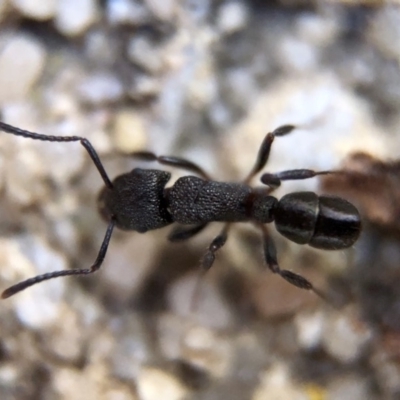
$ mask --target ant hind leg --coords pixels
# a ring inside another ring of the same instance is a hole
[[[324,294],[313,286],[312,283],[302,276],[293,272],[286,270],[282,270],[279,266],[277,259],[276,247],[272,239],[269,234],[268,229],[264,226],[260,226],[263,234],[263,239],[264,255],[267,265],[272,272],[279,275],[288,282],[293,285],[299,288],[307,290],[311,290],[320,297],[329,302]]]

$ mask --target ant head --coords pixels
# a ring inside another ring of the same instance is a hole
[[[165,185],[170,180],[170,173],[159,170],[142,169],[136,168],[130,172],[119,176],[113,181],[111,187],[107,186],[102,189],[99,195],[98,202],[99,211],[102,217],[107,221],[114,219],[118,228],[125,230],[134,230],[143,233],[149,230],[161,228],[172,223],[172,219],[167,209],[167,201],[164,196]]]

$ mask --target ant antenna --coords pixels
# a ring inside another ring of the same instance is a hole
[[[88,153],[99,172],[106,186],[112,190],[113,186],[103,166],[97,153],[91,143],[85,138],[77,136],[58,136],[46,135],[28,131],[7,124],[3,122],[0,122],[0,130],[14,135],[38,140],[56,142],[70,142],[79,141]]]
[[[268,160],[272,144],[275,138],[275,137],[284,136],[288,134],[298,127],[291,125],[283,125],[274,130],[274,131],[267,134],[262,143],[259,150],[256,161],[251,171],[244,181],[244,183],[248,184],[254,176],[264,168]]]
[[[93,265],[87,269],[79,269],[56,271],[39,275],[16,284],[3,291],[0,298],[5,299],[31,286],[46,280],[64,276],[79,275],[86,275],[96,272],[100,267],[105,257],[112,233],[116,223],[116,219],[113,215],[108,227],[97,257]],[[77,136],[58,136],[46,135],[28,131],[0,122],[0,130],[14,135],[38,140],[54,142],[70,142],[79,141],[88,153],[100,174],[105,184],[110,189],[114,188],[103,166],[97,153],[90,142],[85,138]]]
[[[44,281],[47,280],[59,277],[77,275],[87,275],[96,272],[101,266],[103,262],[107,252],[108,247],[116,221],[115,217],[112,217],[107,229],[105,236],[96,259],[94,263],[90,268],[84,269],[77,269],[57,271],[52,272],[43,274],[23,281],[16,284],[3,291],[0,298],[5,299],[12,296],[21,291],[31,286]]]

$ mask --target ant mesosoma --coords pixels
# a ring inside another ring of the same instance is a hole
[[[217,251],[226,243],[230,223],[251,221],[262,231],[265,260],[270,270],[297,287],[313,291],[320,294],[307,279],[297,274],[279,267],[274,243],[265,224],[275,221],[276,229],[288,239],[299,244],[308,244],[312,247],[329,250],[342,249],[352,246],[360,234],[361,224],[359,213],[351,203],[339,197],[319,196],[313,192],[298,192],[290,193],[278,200],[269,194],[285,180],[298,180],[341,171],[325,171],[317,172],[307,169],[298,169],[283,171],[275,174],[265,173],[261,176],[261,182],[267,186],[254,188],[248,185],[252,178],[264,168],[268,160],[274,138],[288,134],[296,128],[292,125],[284,125],[267,134],[260,147],[256,161],[250,173],[244,181],[239,183],[214,182],[199,166],[182,158],[166,156],[158,156],[151,152],[137,152],[130,155],[144,161],[156,161],[161,164],[187,170],[199,176],[183,176],[170,187],[165,187],[171,176],[169,172],[160,170],[135,168],[130,172],[118,176],[111,182],[94,148],[86,138],[75,136],[52,136],[31,132],[0,122],[0,130],[17,136],[51,142],[80,142],[85,148],[99,172],[105,184],[99,195],[98,204],[100,214],[108,223],[108,227],[95,262],[90,268],[58,271],[47,273],[25,280],[10,287],[3,292],[1,298],[7,298],[33,285],[46,280],[63,276],[91,274],[99,269],[105,257],[112,233],[115,226],[123,230],[133,230],[142,233],[167,226],[175,222],[180,224],[172,230],[168,237],[170,241],[175,242],[187,240],[201,231],[211,222],[225,222],[224,226],[219,235],[214,238],[201,262],[201,268],[203,272],[211,268]]]

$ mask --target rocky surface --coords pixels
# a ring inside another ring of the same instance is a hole
[[[146,148],[159,154],[176,155],[195,161],[218,180],[241,179],[250,171],[264,134],[282,124],[295,124],[299,129],[275,141],[267,169],[271,172],[293,168],[326,169],[351,168],[343,161],[354,152],[363,152],[382,163],[400,159],[400,9],[396,2],[337,2],[210,0],[84,0],[0,0],[0,119],[21,128],[53,135],[80,135],[91,140],[111,177],[137,166],[159,167],[133,161],[122,154]],[[0,399],[171,400],[243,399],[356,400],[399,399],[400,393],[400,250],[397,208],[390,203],[397,195],[397,167],[382,168],[376,160],[371,167],[376,184],[361,189],[338,180],[324,182],[325,189],[349,197],[365,212],[363,234],[352,250],[335,252],[318,251],[287,242],[272,230],[282,267],[302,274],[328,293],[332,304],[288,284],[264,268],[259,231],[243,223],[231,229],[229,239],[193,301],[200,257],[221,228],[217,223],[185,244],[170,244],[166,239],[168,228],[146,234],[115,232],[101,271],[91,277],[56,279],[36,286],[0,303]],[[80,144],[38,142],[0,133],[0,290],[24,279],[48,271],[88,267],[95,258],[107,226],[97,214],[96,199],[103,182]],[[286,182],[276,193],[277,197],[292,190],[320,190],[320,179]],[[376,222],[376,215],[384,215],[384,228]],[[174,179],[184,173],[175,170]]]

